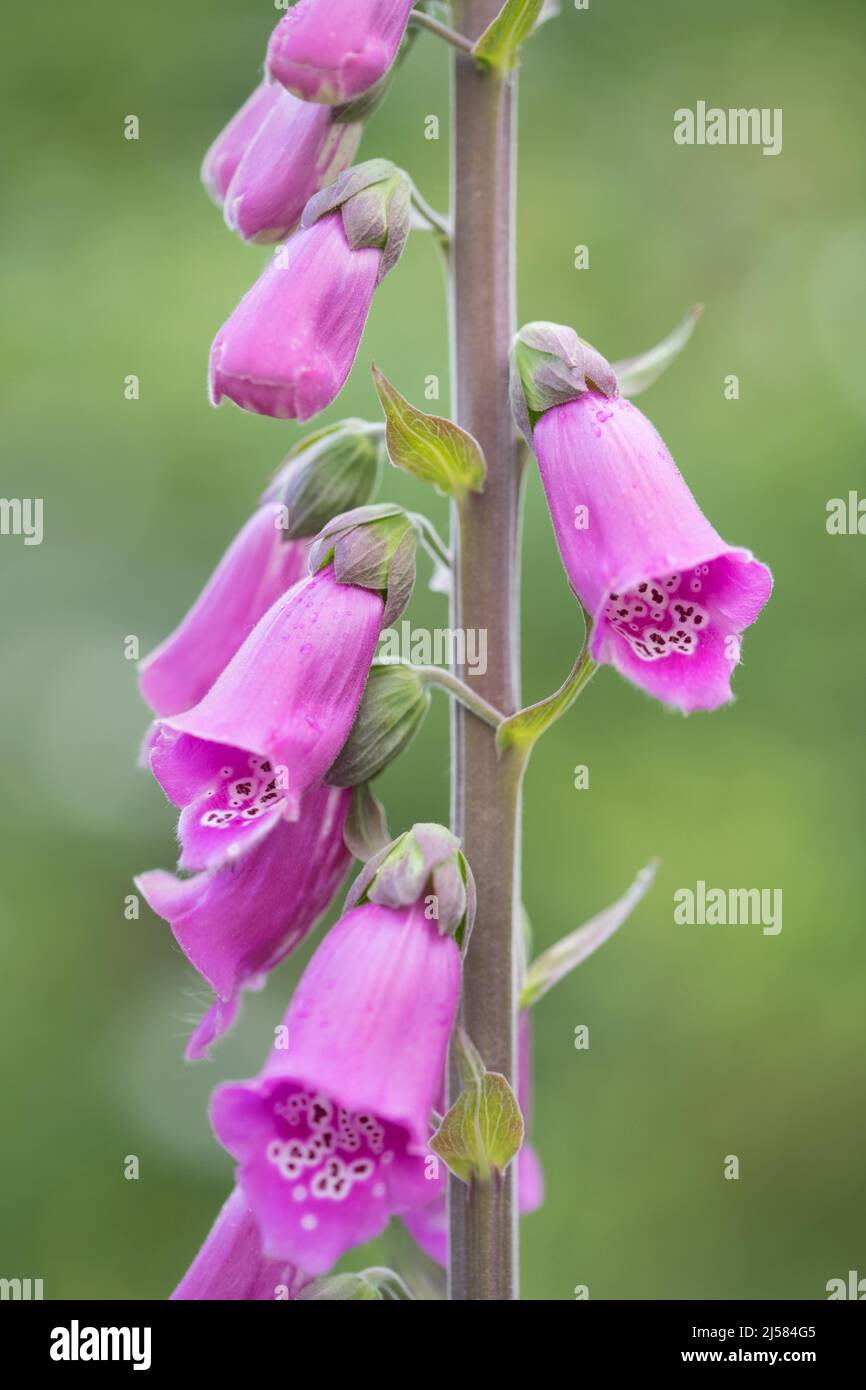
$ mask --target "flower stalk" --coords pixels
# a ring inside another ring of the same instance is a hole
[[[508,410],[508,353],[515,326],[514,251],[515,78],[479,67],[469,55],[454,54],[452,141],[452,212],[454,223],[451,265],[453,416],[480,444],[489,465],[485,490],[452,507],[452,550],[454,561],[451,627],[488,631],[488,670],[472,682],[485,700],[508,715],[519,707],[518,644],[518,540],[522,474],[515,430]],[[461,1023],[490,1068],[515,1084],[517,1015],[516,936],[519,878],[521,759],[509,751],[499,755],[491,730],[455,701],[452,717],[452,825],[474,870],[478,893],[478,916],[464,965]],[[513,1166],[486,1183],[449,1179],[449,1297],[454,1301],[509,1300],[518,1298],[515,1180]],[[500,0],[463,0],[455,6],[455,22],[462,32],[478,38],[500,11]],[[451,1065],[449,1105],[457,1099],[461,1081]]]
[[[471,55],[473,50],[473,42],[462,34],[421,10],[413,9],[410,14],[410,22],[429,31],[459,51]]]
[[[408,666],[412,671],[424,684],[437,686],[447,692],[468,711],[494,730],[499,728],[503,720],[502,713],[477,693],[464,681],[445,668],[429,665],[417,665],[400,661],[392,663],[380,657],[380,664],[397,664]]]

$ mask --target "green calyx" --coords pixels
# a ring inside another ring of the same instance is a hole
[[[346,909],[368,902],[394,908],[406,907],[423,902],[426,915],[436,922],[440,934],[453,936],[464,951],[474,920],[476,899],[474,881],[457,837],[444,827],[434,823],[417,823],[368,862],[350,889],[346,902]]]
[[[528,441],[539,417],[549,409],[577,398],[593,388],[609,397],[617,394],[616,374],[603,356],[568,326],[545,322],[534,322],[524,326],[515,337],[511,351],[511,403],[516,422]]]
[[[352,167],[339,176],[336,181],[312,197],[306,205],[301,220],[301,228],[308,228],[324,215],[340,210],[347,240],[353,249],[372,248],[382,251],[378,279],[379,283],[399,260],[409,234],[411,222],[411,180],[389,160],[374,159]]]
[[[357,508],[334,518],[320,531],[310,550],[310,570],[312,574],[332,562],[337,582],[358,585],[381,593],[386,601],[381,625],[386,628],[404,611],[414,587],[418,533],[415,524],[402,508],[388,504]]]

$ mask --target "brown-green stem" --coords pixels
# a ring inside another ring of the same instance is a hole
[[[457,53],[454,60],[452,139],[452,205],[451,306],[453,405],[456,422],[479,440],[489,468],[484,492],[453,508],[451,548],[454,560],[451,627],[487,631],[488,661],[485,675],[473,677],[473,686],[490,704],[509,715],[519,707],[519,658],[518,544],[522,470],[508,396],[508,352],[515,327],[514,252],[515,79],[478,66],[471,57]],[[452,717],[452,827],[461,837],[478,889],[478,912],[465,963],[461,1021],[490,1070],[502,1072],[516,1090],[517,908],[520,901],[520,802],[523,761],[510,750],[499,755],[491,729],[455,704]],[[511,1165],[502,1179],[466,1184],[449,1179],[450,1264],[449,1297],[457,1301],[510,1300],[518,1298],[516,1164]],[[499,13],[502,0],[457,0],[454,18],[462,32],[476,39]],[[452,1066],[450,1105],[460,1086]]]

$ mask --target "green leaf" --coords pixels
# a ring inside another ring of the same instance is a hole
[[[467,1086],[444,1117],[440,1126],[430,1142],[430,1147],[456,1176],[467,1183],[474,1177],[487,1182],[493,1172],[503,1173],[519,1151],[523,1140],[524,1123],[516,1097],[505,1077],[498,1073],[486,1072],[480,1083]]]
[[[506,72],[516,65],[520,47],[533,31],[543,8],[543,0],[506,0],[503,8],[475,44],[473,54],[476,60],[494,68],[500,72]]]
[[[667,369],[689,341],[695,326],[703,311],[703,305],[699,304],[692,307],[686,316],[669,335],[653,348],[643,353],[612,364],[617,378],[620,394],[631,398],[649,388]]]
[[[651,861],[637,876],[625,894],[596,916],[537,957],[528,970],[520,998],[521,1010],[534,1005],[560,980],[603,944],[625,921],[653,884],[658,861]]]
[[[545,699],[523,709],[503,720],[497,729],[496,738],[497,747],[503,751],[513,746],[528,751],[542,734],[565,713],[595,673],[597,665],[589,655],[589,641],[591,624],[588,618],[585,642],[570,674],[558,691]]]
[[[524,1122],[517,1099],[504,1075],[486,1070],[482,1058],[464,1030],[457,1028],[453,1041],[455,1058],[464,1088],[457,1100],[444,1117],[430,1143],[432,1149],[459,1179],[468,1182],[474,1177],[487,1182],[493,1172],[503,1173],[520,1149],[524,1134]]]
[[[461,501],[469,491],[482,492],[486,473],[485,460],[480,447],[473,437],[449,420],[426,414],[410,404],[388,381],[374,363],[372,369],[374,382],[386,419],[386,446],[392,463],[418,479],[433,484],[440,493]]]

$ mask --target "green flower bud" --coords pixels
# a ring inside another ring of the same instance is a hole
[[[401,753],[415,735],[429,707],[430,697],[427,687],[411,666],[396,664],[374,664],[371,668],[364,694],[347,741],[325,778],[330,785],[347,787],[371,780]]]
[[[370,503],[378,490],[385,453],[383,426],[357,419],[349,419],[325,428],[303,439],[291,450],[262,501],[279,503],[285,507],[288,521],[284,531],[285,538],[290,540],[313,537],[335,516]]]

